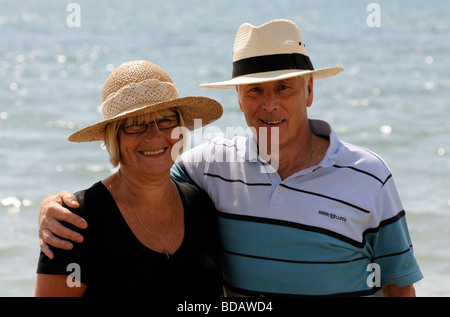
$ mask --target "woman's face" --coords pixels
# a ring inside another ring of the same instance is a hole
[[[172,158],[172,149],[179,139],[172,139],[171,135],[174,128],[180,124],[177,115],[168,113],[170,114],[156,118],[146,118],[148,120],[130,121],[122,125],[118,132],[121,161],[121,168],[125,168],[137,176],[154,176],[168,173],[176,158]]]

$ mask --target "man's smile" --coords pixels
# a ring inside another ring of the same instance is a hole
[[[280,120],[266,120],[260,119],[261,122],[268,125],[278,125],[284,122],[285,121],[284,119]]]

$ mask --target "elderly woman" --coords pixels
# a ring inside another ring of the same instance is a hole
[[[38,264],[35,296],[155,295],[202,295],[219,296],[223,288],[218,256],[217,220],[214,206],[206,194],[191,184],[175,182],[170,179],[170,169],[179,152],[182,141],[172,137],[172,133],[178,126],[193,129],[194,118],[202,119],[203,126],[222,116],[222,107],[217,101],[204,97],[179,97],[172,80],[162,68],[148,61],[135,61],[122,64],[110,74],[103,87],[102,94],[102,105],[103,121],[78,131],[69,137],[70,142],[104,141],[112,164],[120,167],[115,174],[76,194],[80,207],[74,211],[88,221],[89,227],[84,230],[73,228],[84,235],[85,242],[74,245],[72,250],[53,249],[55,259],[49,259],[42,251]]]

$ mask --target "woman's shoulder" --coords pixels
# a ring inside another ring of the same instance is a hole
[[[189,182],[174,181],[178,189],[184,204],[187,205],[190,209],[205,210],[215,209],[214,205],[207,193],[202,189],[196,185]]]
[[[189,194],[194,195],[199,194],[204,191],[201,188],[194,184],[190,182],[183,181],[173,180],[179,190],[180,191],[185,194]]]
[[[180,193],[187,201],[195,201],[199,199],[203,199],[210,200],[209,196],[207,194],[203,189],[198,186],[194,184],[189,182],[178,181],[174,181]]]
[[[89,211],[96,209],[99,204],[104,205],[108,201],[112,200],[112,197],[107,189],[100,180],[88,188],[86,189],[80,190],[74,193],[74,195],[79,203],[80,207],[76,209],[71,209],[71,211],[81,216],[89,216]]]

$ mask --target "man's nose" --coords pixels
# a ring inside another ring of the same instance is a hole
[[[271,112],[275,110],[279,107],[280,103],[280,100],[276,93],[272,92],[266,92],[265,96],[264,94],[263,105],[263,109],[268,112]]]

